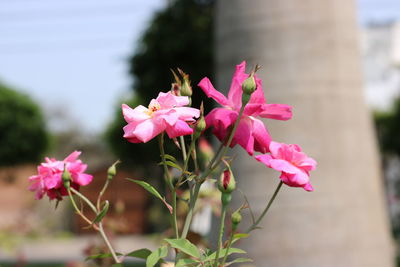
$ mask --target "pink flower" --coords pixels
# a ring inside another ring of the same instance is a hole
[[[132,110],[126,103],[122,105],[123,116],[128,124],[123,128],[124,132],[124,136],[129,142],[136,143],[147,142],[165,130],[169,137],[173,138],[184,135],[188,135],[193,133],[193,129],[189,126],[187,122],[195,122],[194,118],[198,118],[200,114],[199,110],[194,108],[184,107],[189,104],[189,98],[184,96],[175,96],[169,92],[166,93],[160,92],[157,98],[152,100],[147,108],[141,105],[138,106]]]
[[[262,121],[256,118],[259,117],[281,120],[289,120],[292,116],[291,107],[283,104],[266,104],[262,87],[261,80],[255,76],[257,87],[256,91],[252,94],[249,102],[246,106],[234,137],[230,146],[232,147],[239,143],[251,156],[256,151],[263,153],[268,152],[268,148],[271,141],[271,138]],[[249,75],[245,73],[246,62],[242,62],[241,64],[236,66],[236,71],[235,71],[227,98],[221,93],[215,89],[208,78],[203,78],[198,85],[204,91],[207,96],[212,98],[224,107],[213,109],[206,117],[206,121],[207,127],[214,126],[213,132],[221,142],[223,141],[237,119],[242,103],[242,84]]]
[[[298,145],[294,144],[289,144],[279,143],[272,141],[269,146],[270,154],[267,154],[255,156],[256,159],[264,164],[269,167],[282,172],[280,178],[284,183],[290,186],[295,187],[302,187],[308,191],[313,191],[313,187],[311,185],[309,181],[309,172],[315,169],[317,164],[315,160],[309,157],[301,151],[301,149]]]
[[[88,185],[92,180],[93,176],[88,174],[84,173],[88,165],[83,164],[81,160],[77,159],[82,152],[74,151],[62,161],[59,161],[53,158],[45,157],[45,162],[40,164],[38,167],[38,175],[29,176],[29,180],[31,184],[29,188],[30,191],[36,191],[36,199],[41,199],[46,193],[50,199],[57,199],[61,200],[63,196],[68,195],[67,191],[63,184],[62,178],[62,174],[64,170],[64,164],[71,175],[71,186],[78,190],[80,186]]]

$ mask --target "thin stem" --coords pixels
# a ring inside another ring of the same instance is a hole
[[[184,136],[180,136],[180,142],[181,148],[183,159],[185,162],[188,156],[188,154],[186,152],[186,147],[185,143]]]
[[[224,230],[225,220],[227,205],[223,205],[222,208],[222,212],[220,224],[219,231],[218,245],[217,249],[216,254],[214,265],[214,267],[218,267],[220,250],[222,245],[222,241]]]
[[[257,226],[262,220],[267,213],[269,209],[276,197],[279,191],[283,184],[283,183],[284,182],[280,181],[272,196],[267,205],[259,217],[246,231],[246,233],[250,233],[252,230],[256,229]]]
[[[223,260],[221,264],[221,266],[225,266],[224,265],[226,261],[228,256],[229,250],[231,247],[234,235],[234,231],[232,230],[229,240],[227,245],[225,254]]]
[[[109,181],[108,177],[103,187],[98,196],[96,204],[97,210],[100,210],[100,207],[101,199],[105,192],[109,184],[110,179]]]
[[[176,185],[179,186],[183,179],[187,170],[189,161],[193,150],[195,149],[195,140],[192,139],[189,149],[189,151],[184,160],[184,164],[183,168],[182,173]]]
[[[96,215],[97,215],[98,211],[92,202],[78,191],[76,190],[72,187],[70,187],[70,191],[72,192],[80,198],[85,202],[87,203],[89,207],[93,210]]]
[[[76,213],[84,220],[90,225],[92,225],[95,230],[99,230],[98,229],[97,225],[93,224],[93,222],[84,215],[78,207],[72,194],[70,190],[68,189],[67,191],[69,196],[74,209],[75,209]]]
[[[100,221],[99,226],[99,231],[103,239],[111,253],[113,257],[115,262],[117,263],[121,263],[121,262],[118,258],[116,254],[114,249],[113,248],[104,231],[104,229],[102,224]]]
[[[159,145],[162,161],[164,168],[164,174],[165,178],[170,190],[172,199],[172,209],[173,207],[172,214],[172,227],[173,227],[176,238],[179,238],[179,235],[177,223],[177,207],[176,194],[176,190],[173,185],[172,179],[170,176],[167,164],[166,163],[164,147],[164,134],[159,135]]]
[[[190,199],[189,206],[189,210],[185,220],[184,227],[183,229],[181,238],[186,238],[188,233],[189,229],[193,216],[195,204],[196,204],[198,196],[202,182],[197,181],[195,185],[193,194]]]

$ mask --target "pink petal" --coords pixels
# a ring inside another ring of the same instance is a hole
[[[271,168],[276,169],[274,170],[285,172],[289,174],[295,174],[302,171],[299,170],[299,169],[294,166],[289,162],[285,160],[281,159],[271,159],[270,162]]]
[[[200,115],[200,110],[198,109],[193,108],[189,107],[177,107],[179,108],[174,108],[174,109],[177,113],[179,117],[179,119],[186,121],[194,121],[193,117],[194,118],[198,118]]]
[[[265,153],[269,151],[269,146],[272,139],[270,135],[265,127],[264,123],[260,120],[258,119],[252,118],[252,134],[254,138],[254,150],[258,152]]]
[[[233,103],[233,107],[237,110],[239,110],[241,106],[242,94],[242,84],[244,80],[249,76],[245,73],[246,63],[244,60],[242,63],[236,66],[236,69],[231,82],[230,89],[228,95],[228,100]]]
[[[79,151],[75,151],[73,152],[64,159],[65,162],[72,162],[76,160],[79,156],[82,153]]]
[[[271,164],[270,162],[272,159],[271,155],[267,154],[261,154],[263,155],[259,155],[255,156],[255,159],[260,162],[261,162],[266,165],[266,166],[271,168]]]
[[[153,120],[149,119],[142,122],[137,125],[135,129],[129,137],[131,138],[134,137],[138,139],[144,143],[148,142],[150,140],[165,130],[166,125],[160,124],[155,124]]]
[[[233,125],[237,118],[238,114],[238,112],[229,109],[223,108],[214,108],[205,118],[207,126],[208,127],[212,125],[212,126],[216,127],[220,124],[225,129],[229,127],[231,125]]]
[[[198,85],[204,92],[207,96],[212,98],[220,104],[224,106],[228,106],[229,104],[229,102],[224,95],[215,89],[209,79],[206,77],[207,78],[203,78]]]
[[[249,154],[249,155],[253,155],[254,153],[254,138],[252,135],[252,122],[246,118],[242,118],[240,121],[234,136],[231,146],[232,147],[237,144],[238,144],[244,148]]]
[[[166,109],[171,108],[185,106],[189,104],[189,98],[186,96],[175,96],[169,92],[166,93],[162,92],[161,91],[156,99],[157,101],[160,105],[162,109]]]
[[[170,138],[174,138],[179,136],[188,135],[193,133],[193,129],[184,121],[180,120],[178,120],[174,126],[168,126],[166,127],[166,131],[169,137]]]
[[[314,191],[314,189],[310,183],[308,183],[304,185],[303,188],[307,191]]]
[[[148,112],[148,109],[145,107],[141,105],[138,106],[134,109],[130,108],[128,105],[124,104],[122,104],[122,110],[125,121],[129,123],[132,122],[137,122],[137,123],[147,119],[151,117],[145,112]]]
[[[72,178],[73,182],[79,185],[83,186],[87,185],[92,182],[93,176],[85,173],[80,173],[73,177]]]
[[[259,115],[262,117],[271,119],[282,120],[288,120],[292,118],[292,107],[288,105],[282,104],[266,104],[262,106],[262,111]]]

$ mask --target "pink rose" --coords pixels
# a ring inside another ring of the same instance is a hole
[[[244,148],[250,155],[254,155],[254,151],[265,153],[269,151],[268,149],[271,138],[262,121],[256,118],[260,117],[281,120],[289,120],[292,116],[291,107],[283,104],[266,104],[262,87],[261,80],[255,77],[257,87],[255,91],[251,96],[250,100],[246,106],[234,137],[230,146],[232,147],[238,144]],[[218,102],[222,107],[213,109],[206,117],[206,121],[207,127],[213,126],[213,132],[220,141],[225,140],[226,136],[237,119],[242,103],[242,84],[249,75],[245,73],[246,62],[242,62],[241,64],[236,66],[236,71],[233,77],[229,92],[227,98],[221,93],[215,89],[208,78],[203,78],[198,85],[204,92],[207,96],[212,98]]]
[[[254,157],[258,160],[263,163],[267,166],[281,172],[280,179],[286,184],[293,187],[302,187],[308,191],[313,191],[313,188],[309,182],[310,178],[309,172],[316,169],[317,164],[315,160],[309,157],[301,151],[301,149],[298,145],[294,144],[289,144],[279,143],[272,141],[269,146],[270,154],[259,155]]]
[[[64,196],[69,194],[63,184],[62,178],[62,174],[64,170],[64,164],[71,175],[71,186],[77,190],[82,186],[88,185],[92,180],[94,176],[84,173],[88,165],[83,164],[81,160],[77,159],[81,152],[77,151],[74,151],[62,161],[59,161],[53,158],[45,158],[46,162],[42,163],[38,166],[38,175],[29,176],[30,185],[29,190],[36,191],[36,199],[41,199],[46,193],[50,199],[56,199],[61,200],[63,195]]]
[[[164,131],[166,131],[170,138],[174,138],[179,136],[193,134],[193,129],[188,124],[188,122],[195,122],[194,118],[198,118],[201,112],[197,109],[185,106],[189,104],[189,98],[185,96],[175,96],[169,92],[166,93],[160,92],[157,98],[152,100],[147,108],[141,105],[138,106],[132,110],[126,103],[122,105],[123,116],[128,124],[123,128],[124,132],[124,138],[133,143],[145,143]]]

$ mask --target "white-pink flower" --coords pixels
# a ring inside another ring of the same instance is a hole
[[[78,190],[80,186],[88,185],[92,180],[94,176],[84,173],[88,165],[82,163],[78,158],[81,153],[80,151],[74,151],[62,161],[59,161],[53,158],[45,157],[45,162],[40,164],[37,169],[38,171],[38,175],[29,176],[30,185],[29,190],[36,191],[36,199],[41,199],[46,193],[50,199],[57,199],[61,200],[63,195],[64,196],[69,194],[63,184],[62,175],[65,165],[71,176],[71,186]]]
[[[194,130],[187,124],[195,121],[194,118],[198,118],[201,112],[197,109],[185,106],[189,104],[189,98],[184,96],[175,96],[169,92],[166,93],[160,92],[157,98],[152,100],[147,108],[141,105],[140,105],[133,109],[125,104],[122,105],[123,117],[128,124],[123,128],[124,132],[124,138],[133,143],[145,143],[161,133],[165,131],[171,139],[180,136],[192,134]]]
[[[316,169],[317,162],[313,159],[309,157],[301,150],[300,146],[293,144],[287,144],[271,141],[269,148],[271,154],[266,154],[255,156],[257,160],[263,163],[267,166],[281,172],[280,179],[286,184],[293,187],[301,187],[308,191],[313,191],[313,187],[311,186],[309,176],[309,172]]]

